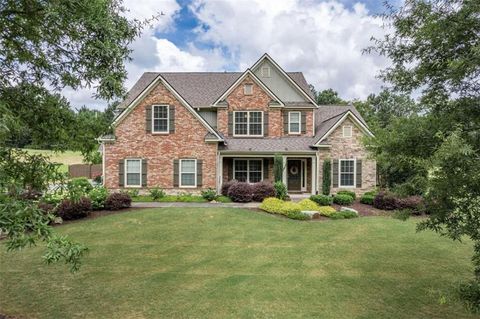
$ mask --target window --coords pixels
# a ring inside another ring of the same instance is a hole
[[[301,127],[301,112],[289,112],[289,134],[298,134],[302,131],[300,129]]]
[[[340,160],[339,163],[340,165],[339,170],[340,170],[339,175],[339,180],[340,178],[339,185],[341,187],[354,187],[355,185],[355,160],[351,159],[353,160]]]
[[[262,67],[261,70],[261,76],[264,77],[268,77],[272,76],[270,74],[270,67],[266,66],[264,67]]]
[[[239,181],[244,182],[254,183],[262,181],[263,177],[263,161],[260,159],[234,159],[234,179]]]
[[[344,125],[343,128],[343,137],[352,137],[352,126]]]
[[[169,131],[169,107],[166,105],[153,105],[152,108],[152,132],[157,133],[168,133]]]
[[[141,159],[127,159],[126,161],[126,165],[125,184],[128,188],[128,186],[140,187],[141,185]]]
[[[247,95],[252,95],[253,93],[253,84],[245,84],[244,87],[244,94]]]
[[[263,136],[263,112],[259,111],[238,111],[234,113],[234,135],[241,136]]]
[[[180,162],[180,187],[196,187],[196,167],[197,167],[195,159],[181,159]]]

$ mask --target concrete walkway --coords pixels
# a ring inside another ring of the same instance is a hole
[[[222,207],[237,208],[259,208],[260,203],[256,202],[244,203],[207,203],[185,202],[132,202],[131,207],[138,208],[151,208],[174,207],[183,207],[206,208],[212,208],[216,207],[220,208]]]

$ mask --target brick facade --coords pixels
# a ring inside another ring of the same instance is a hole
[[[358,194],[362,194],[376,187],[376,164],[375,160],[369,159],[368,154],[362,142],[364,134],[348,117],[344,122],[337,127],[328,137],[328,144],[333,145],[329,148],[319,148],[319,155],[320,161],[318,178],[319,192],[320,194],[322,191],[323,179],[323,161],[328,158],[332,159],[352,159],[354,158],[362,160],[362,188],[348,188]],[[348,125],[352,126],[352,137],[343,137],[343,133],[342,129],[343,125]],[[332,182],[331,193],[335,193],[342,187],[333,188],[333,180]]]
[[[183,188],[175,188],[173,182],[173,160],[183,158],[194,158],[203,160],[202,188],[216,187],[216,165],[217,143],[207,143],[203,140],[208,131],[195,116],[178,101],[160,82],[131,112],[115,129],[116,142],[109,144],[105,144],[105,186],[111,190],[119,188],[119,161],[126,158],[140,158],[147,159],[148,166],[147,173],[147,188],[158,187],[165,189],[170,193],[174,193],[184,191],[197,192],[201,189]],[[168,134],[154,134],[146,132],[146,111],[145,107],[154,104],[167,104],[175,107],[175,132]]]

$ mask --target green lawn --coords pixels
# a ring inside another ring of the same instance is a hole
[[[60,232],[88,245],[91,249],[80,272],[72,276],[64,265],[45,266],[41,260],[41,248],[33,248],[17,253],[6,253],[4,244],[0,244],[0,312],[32,318],[410,318],[473,318],[453,296],[453,290],[457,282],[470,278],[472,269],[470,258],[472,251],[471,243],[456,243],[429,232],[415,233],[415,219],[404,222],[387,217],[367,217],[350,220],[315,222],[300,222],[252,211],[237,209],[164,208],[127,212],[69,224],[56,228]]]
[[[56,152],[49,150],[23,149],[32,154],[42,154],[50,157],[50,160],[53,162],[62,164],[61,169],[64,173],[68,171],[68,165],[75,164],[83,164],[83,158],[80,152],[69,151],[61,152]]]

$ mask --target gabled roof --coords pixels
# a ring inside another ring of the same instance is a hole
[[[158,75],[162,75],[179,94],[194,108],[210,107],[244,72],[153,72],[145,72],[129,91],[124,101],[119,104],[118,109],[124,109],[142,93]],[[305,90],[309,91],[308,85],[304,77],[302,72],[288,72],[289,76],[293,79],[298,86]]]
[[[221,96],[220,95],[212,105],[215,106],[220,102],[226,99],[229,94],[245,79],[249,77],[258,85],[275,101],[281,106],[284,106],[283,102],[256,76],[255,75],[250,69],[247,69],[234,83],[223,92]]]
[[[162,75],[158,74],[153,80],[151,80],[147,87],[144,88],[124,109],[113,121],[112,126],[114,127],[120,123],[136,106],[144,97],[147,94],[154,88],[157,83],[162,83],[168,91],[170,91],[180,103],[198,119],[203,126],[207,129],[209,133],[213,134],[217,139],[217,141],[223,141],[223,139],[217,131],[197,112],[193,108],[166,80]]]

